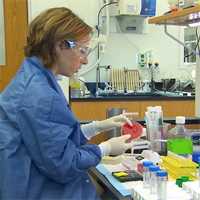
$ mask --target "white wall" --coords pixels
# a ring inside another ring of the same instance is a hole
[[[163,26],[148,25],[148,34],[133,34],[111,33],[108,41],[107,50],[101,62],[102,65],[110,65],[114,67],[120,67],[137,68],[136,61],[136,54],[139,52],[143,52],[147,50],[153,50],[154,61],[158,61],[160,64],[160,76],[165,78],[168,77],[177,77],[182,79],[190,77],[190,73],[191,69],[185,69],[180,66],[180,52],[181,48],[180,45],[165,35]],[[29,6],[30,20],[35,16],[42,10],[49,7],[63,6],[67,6],[71,9],[93,27],[97,24],[97,14],[101,4],[101,0],[45,0],[29,0]],[[157,0],[157,16],[162,14],[169,9],[168,8],[167,0]],[[180,28],[176,26],[172,26],[168,29],[173,35],[179,38],[181,33]],[[87,81],[94,81],[96,75],[94,70],[93,70],[84,76]],[[91,58],[91,63],[95,62]]]
[[[0,65],[5,65],[5,36],[4,21],[4,13],[3,4],[3,0],[0,0]]]

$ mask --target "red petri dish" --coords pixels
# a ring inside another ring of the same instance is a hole
[[[133,122],[131,127],[128,123],[125,123],[122,127],[122,134],[124,134],[122,135],[127,134],[131,135],[131,138],[134,139],[139,138],[142,134],[143,130],[143,126],[137,122]]]

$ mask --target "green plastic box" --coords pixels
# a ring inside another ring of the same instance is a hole
[[[168,151],[175,152],[173,153],[180,154],[192,154],[193,150],[193,147],[192,140],[188,138],[172,138],[167,141],[167,147]]]

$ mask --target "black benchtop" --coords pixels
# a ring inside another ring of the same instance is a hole
[[[87,95],[82,97],[70,98],[70,101],[76,102],[83,101],[118,101],[118,100],[123,101],[140,100],[175,100],[194,100],[195,98],[195,96],[187,96],[173,95],[169,94],[163,95],[165,94],[159,95],[155,94],[149,95],[151,94],[145,95],[139,95],[135,94],[137,95],[122,95],[104,96],[97,96]]]

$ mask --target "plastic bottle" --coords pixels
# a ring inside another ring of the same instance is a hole
[[[150,184],[150,174],[149,167],[153,165],[154,164],[150,161],[144,161],[143,164],[143,187],[145,188],[149,188]]]
[[[185,117],[183,116],[176,116],[176,124],[175,128],[174,128],[170,130],[170,133],[172,137],[177,137],[175,138],[179,137],[181,138],[186,136],[185,120]]]
[[[168,173],[165,171],[159,171],[156,173],[157,181],[157,200],[166,200],[167,198],[167,187]]]
[[[149,167],[150,175],[150,184],[151,182],[150,187],[150,193],[152,194],[156,194],[157,188],[157,178],[156,173],[161,169],[157,166],[152,165],[152,166]]]
[[[187,135],[187,131],[185,127],[185,117],[183,116],[177,116],[176,119],[176,124],[175,128],[172,129],[168,132],[170,133],[169,137],[170,139],[168,140],[167,145],[168,150],[172,152],[183,156],[188,157],[192,154],[193,149],[192,145],[192,141],[188,134]]]

